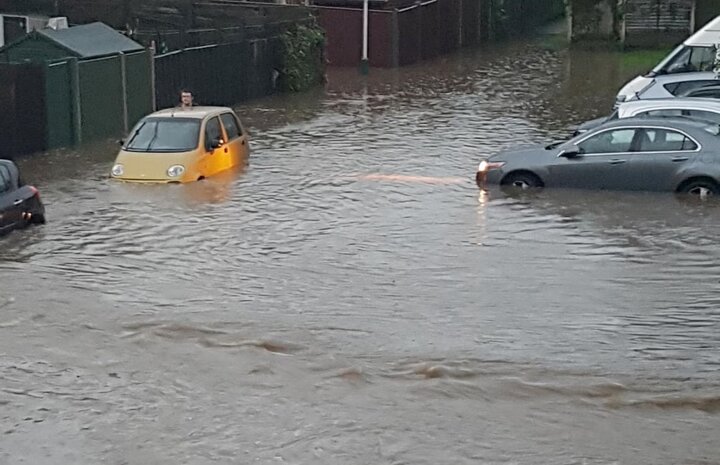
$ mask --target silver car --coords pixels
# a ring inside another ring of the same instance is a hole
[[[626,85],[621,89],[616,98],[615,107],[624,102],[635,100],[640,100],[666,98],[670,98],[687,95],[689,93],[708,86],[717,86],[720,82],[717,76],[714,72],[706,71],[701,72],[688,72],[669,74],[658,74],[650,73],[649,75],[637,78]]]
[[[681,118],[626,118],[607,123],[565,142],[501,152],[480,162],[476,174],[476,181],[482,188],[489,184],[497,184],[519,188],[546,187],[586,188],[594,189],[668,191],[694,194],[703,197],[720,194],[720,129],[717,125]]]
[[[648,117],[659,116],[683,116],[691,118],[720,124],[720,100],[708,98],[670,98],[666,99],[638,100],[621,103],[611,115],[584,122],[575,129],[574,135],[582,134],[606,122],[618,119],[640,116]]]

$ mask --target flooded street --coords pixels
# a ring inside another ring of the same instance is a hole
[[[106,180],[118,146],[110,141],[24,159],[19,162],[26,178],[39,187],[48,213],[48,225],[14,233],[0,240],[0,464],[341,464],[720,464],[720,205],[690,203],[667,194],[548,191],[521,197],[477,190],[472,177],[480,157],[519,143],[548,141],[565,137],[573,124],[608,113],[618,87],[640,70],[622,67],[616,54],[546,50],[538,45],[518,43],[471,51],[401,70],[374,70],[364,79],[354,70],[330,70],[325,90],[249,102],[236,109],[251,133],[253,153],[246,168],[190,185],[130,185]]]

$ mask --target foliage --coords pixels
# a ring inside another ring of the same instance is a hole
[[[284,64],[281,76],[281,87],[285,90],[297,92],[306,90],[322,82],[324,71],[323,53],[325,40],[324,32],[314,21],[306,25],[296,24],[290,27],[282,36]]]

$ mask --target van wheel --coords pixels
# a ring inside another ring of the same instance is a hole
[[[205,179],[205,176],[201,175],[197,178],[197,181],[200,181]]]

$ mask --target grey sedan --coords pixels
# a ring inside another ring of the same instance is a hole
[[[623,119],[609,122],[566,142],[501,152],[480,162],[476,175],[477,185],[498,184],[524,189],[536,187],[553,187],[625,190],[670,191],[693,194],[703,197],[720,194],[720,128],[716,125],[680,118],[644,118]]]

